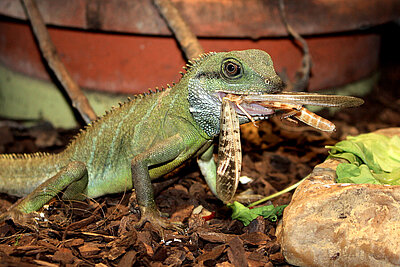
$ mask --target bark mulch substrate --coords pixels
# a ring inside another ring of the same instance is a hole
[[[134,197],[132,191],[74,203],[55,200],[41,210],[42,216],[38,223],[36,230],[16,225],[9,221],[0,224],[0,266],[93,266],[183,266],[201,265],[210,266],[263,266],[286,265],[275,236],[276,224],[260,217],[245,228],[241,222],[230,219],[230,210],[212,195],[202,178],[194,161],[191,161],[178,171],[154,184],[157,204],[161,211],[170,215],[170,220],[184,222],[186,232],[180,233],[166,230],[163,240],[148,222],[142,229],[134,229],[133,224],[138,218]],[[398,126],[400,121],[399,95],[397,91],[383,93],[378,87],[372,95],[365,98],[366,103],[363,107],[344,110],[331,117],[327,112],[319,113],[335,122],[338,131],[330,135],[300,124],[297,126],[287,122],[283,122],[276,118],[266,122],[259,123],[259,128],[249,125],[242,128],[243,166],[242,174],[252,178],[252,183],[239,186],[239,193],[250,188],[257,194],[265,196],[283,189],[309,174],[314,166],[326,159],[327,151],[323,146],[332,144],[348,135],[353,135],[387,127]],[[17,123],[2,120],[0,124],[0,153],[27,153],[39,151],[59,152],[74,133],[54,130],[46,124],[29,129],[22,127]],[[4,212],[17,199],[3,194],[0,197],[0,212]],[[274,205],[288,204],[292,194],[288,193],[272,201]]]

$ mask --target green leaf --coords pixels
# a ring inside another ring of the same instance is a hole
[[[383,184],[398,185],[400,185],[400,168],[398,168],[389,173],[374,174],[374,177]]]
[[[258,216],[262,216],[267,219],[268,219],[273,222],[277,220],[278,216],[282,215],[284,208],[288,205],[283,205],[275,207],[273,205],[269,205],[258,207],[251,209],[248,208],[236,201],[232,204],[228,204],[228,208],[229,206],[233,211],[232,215],[232,219],[235,219],[240,220],[246,227],[252,221],[258,217]]]
[[[337,180],[338,183],[354,183],[359,184],[363,183],[372,184],[381,184],[372,174],[367,165],[363,164],[361,166],[357,166],[353,164],[347,163],[342,163],[337,166],[336,172],[338,177]]]
[[[361,163],[360,161],[354,154],[346,152],[342,153],[334,153],[331,151],[329,151],[330,156],[327,158],[332,158],[332,157],[345,159],[351,163],[351,164],[360,165]],[[330,148],[328,145],[327,148]]]
[[[343,183],[363,183],[400,185],[400,136],[388,137],[383,135],[372,133],[352,137],[348,137],[346,140],[339,142],[334,146],[328,146],[330,149],[328,158],[341,158],[346,159],[349,163],[339,164],[336,171],[338,177],[337,181]]]
[[[390,139],[389,148],[388,154],[391,159],[392,160],[400,163],[400,138],[399,136],[395,136]],[[397,170],[397,167],[396,168]]]
[[[375,163],[374,158],[370,150],[369,151],[361,139],[358,140],[350,137],[346,140],[339,142],[334,146],[336,150],[343,152],[341,153],[337,153],[337,155],[330,153],[331,156],[343,158],[343,153],[349,153],[353,155],[353,158],[348,159],[350,163],[360,165],[364,163],[368,165],[371,170],[377,171],[381,168]],[[349,154],[347,157],[351,157]]]

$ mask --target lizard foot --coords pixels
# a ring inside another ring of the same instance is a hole
[[[163,239],[164,237],[164,229],[168,229],[177,231],[181,233],[183,232],[183,228],[184,226],[182,223],[178,222],[171,222],[166,219],[161,217],[161,213],[155,208],[145,207],[140,207],[141,215],[139,222],[135,223],[134,226],[135,228],[139,228],[143,226],[146,222],[150,222],[151,224],[155,229],[161,236]]]
[[[31,229],[33,231],[38,231],[38,223],[36,219],[35,220],[34,212],[32,213],[24,213],[16,209],[12,209],[4,213],[0,214],[0,223],[8,220],[12,220],[14,224]]]

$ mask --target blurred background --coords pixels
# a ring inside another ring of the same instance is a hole
[[[150,0],[137,1],[123,0],[78,0],[74,1],[52,0],[40,0],[37,5],[60,57],[73,78],[84,90],[97,114],[101,114],[112,105],[126,98],[125,94],[141,93],[179,80],[181,68],[187,60],[183,52],[157,8]],[[358,95],[366,94],[377,83],[380,63],[383,58],[388,61],[399,60],[399,46],[400,0],[304,0],[284,2],[287,22],[308,44],[312,67],[307,91],[315,91],[332,88],[339,89],[346,85],[354,85],[349,94]],[[190,28],[197,37],[205,52],[239,50],[253,48],[262,49],[271,55],[278,73],[287,81],[294,81],[296,72],[301,68],[303,55],[301,45],[290,37],[282,19],[278,0],[217,0],[199,1],[172,0],[172,2]],[[21,2],[12,0],[1,0],[0,8],[0,116],[17,119],[42,119],[50,121],[56,126],[69,128],[77,125],[76,117],[57,82],[47,68],[37,44]]]

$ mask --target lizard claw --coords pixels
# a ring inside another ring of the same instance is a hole
[[[29,213],[25,213],[20,211],[16,209],[12,209],[4,213],[0,214],[0,223],[8,220],[12,220],[14,224],[24,227],[28,228],[33,231],[37,232],[38,230],[38,223],[34,216],[35,212]]]
[[[164,237],[164,229],[167,229],[177,231],[182,234],[184,226],[182,223],[178,222],[171,222],[161,217],[161,213],[155,208],[145,207],[140,207],[141,215],[139,222],[135,223],[134,226],[135,228],[139,228],[143,226],[146,222],[150,222],[151,224],[160,235],[163,239]]]

